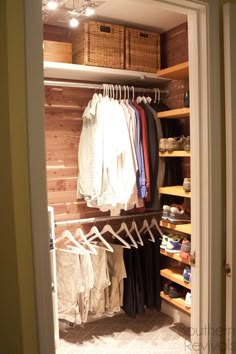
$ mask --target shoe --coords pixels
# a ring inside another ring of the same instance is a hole
[[[185,239],[182,242],[181,246],[180,257],[184,259],[188,259],[190,258],[191,246],[191,242],[189,240]]]
[[[168,295],[169,293],[169,285],[171,284],[168,283],[164,283],[163,287],[163,291],[165,295]]]
[[[182,238],[177,236],[176,235],[173,239],[169,238],[168,242],[165,248],[166,252],[172,253],[176,253],[180,252],[181,248],[181,246]]]
[[[165,249],[167,245],[169,238],[167,235],[163,235],[162,237],[162,241],[160,247],[161,249]]]
[[[161,243],[160,248],[165,249],[166,249],[167,243],[168,245],[169,240],[177,238],[176,237],[176,235],[172,233],[171,233],[167,235],[163,235],[161,238],[162,242]]]
[[[163,205],[163,213],[161,217],[162,220],[167,221],[169,220],[169,218],[171,207],[167,205]]]
[[[191,293],[189,292],[188,291],[185,297],[185,303],[186,307],[191,307]]]
[[[172,137],[167,139],[167,151],[171,152],[172,151],[184,150],[184,147],[186,138],[183,136],[179,136],[181,137],[172,138]]]
[[[191,281],[191,268],[187,266],[187,267],[184,268],[183,275],[183,280],[188,283],[192,282]]]
[[[179,285],[175,283],[171,283],[170,285],[169,283],[168,289],[168,293],[169,297],[174,298],[178,298],[184,296],[185,292],[185,289]]]
[[[161,138],[159,144],[159,150],[160,152],[164,152],[167,151],[167,145],[168,139],[166,138]]]
[[[171,207],[171,208],[168,220],[170,221],[168,222],[175,224],[179,224],[190,223],[190,213],[187,209],[180,205],[176,206]]]
[[[190,136],[188,136],[185,138],[184,149],[185,151],[190,152]]]
[[[191,178],[184,178],[183,184],[183,188],[185,192],[190,192],[191,190]]]

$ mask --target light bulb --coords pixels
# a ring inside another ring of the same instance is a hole
[[[70,27],[74,28],[78,27],[79,23],[78,19],[73,17],[74,18],[71,18],[69,23],[70,25]]]
[[[87,16],[91,16],[95,14],[95,10],[91,7],[87,7],[85,11],[85,15]]]
[[[58,5],[57,1],[51,0],[47,3],[47,6],[50,11],[51,10],[56,10],[58,6]]]

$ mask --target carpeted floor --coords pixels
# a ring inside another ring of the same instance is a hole
[[[73,328],[60,331],[60,339],[57,354],[119,354],[175,354],[173,353],[183,354],[190,353],[189,345],[190,347],[189,329],[183,325],[173,323],[172,319],[165,315],[154,310],[153,311],[147,310],[144,316],[140,316],[135,319],[131,319],[127,315],[123,314],[116,315],[115,317],[102,319]]]

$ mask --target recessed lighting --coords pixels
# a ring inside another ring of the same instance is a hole
[[[85,11],[85,15],[87,16],[91,16],[95,14],[95,10],[91,7],[87,7]]]
[[[48,9],[52,10],[56,10],[58,6],[58,5],[57,1],[50,0],[47,4]]]
[[[71,18],[69,23],[70,25],[70,27],[74,28],[78,27],[79,23],[79,20],[78,19],[73,17],[74,18]]]

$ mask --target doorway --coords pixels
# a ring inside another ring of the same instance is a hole
[[[220,311],[221,295],[221,281],[216,280],[216,274],[221,274],[221,232],[222,228],[220,208],[214,208],[213,206],[222,204],[220,121],[220,75],[216,75],[219,71],[219,26],[217,13],[218,9],[213,0],[206,3],[195,1],[157,1],[159,6],[172,11],[188,15],[189,35],[190,83],[190,91],[193,98],[191,102],[192,193],[194,203],[192,207],[194,211],[192,221],[192,229],[193,239],[192,248],[196,255],[196,263],[193,269],[194,285],[193,285],[191,334],[193,344],[199,345],[199,353],[210,344],[221,339],[213,336],[212,331],[207,331],[199,339],[199,331],[211,323],[212,328],[219,328],[222,320]],[[26,29],[26,44],[29,126],[28,133],[30,148],[30,156],[31,192],[35,274],[38,298],[37,298],[40,340],[42,353],[53,352],[49,348],[52,343],[52,323],[48,319],[48,314],[52,313],[51,303],[47,300],[50,296],[50,284],[49,275],[45,280],[45,274],[49,274],[49,261],[47,255],[46,241],[39,236],[47,233],[47,228],[45,168],[44,148],[42,144],[44,132],[43,127],[43,99],[41,90],[43,85],[43,75],[41,55],[42,34],[37,33],[41,25],[41,8],[37,2],[32,7],[32,1],[27,1],[25,9]],[[213,301],[214,294],[218,294],[217,303]],[[35,43],[39,43],[38,50],[35,50]],[[38,116],[36,120],[35,111]],[[42,264],[42,259],[46,260]]]

